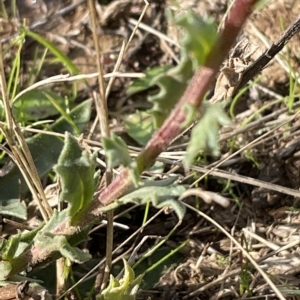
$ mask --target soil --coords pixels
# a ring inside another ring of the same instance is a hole
[[[198,184],[203,189],[231,199],[230,206],[226,209],[216,204],[206,204],[202,200],[188,199],[188,203],[195,206],[218,223],[240,243],[269,275],[278,288],[282,290],[287,299],[296,299],[300,296],[293,295],[286,290],[299,290],[300,258],[298,252],[300,209],[299,197],[300,179],[300,121],[297,111],[300,105],[297,95],[298,85],[300,35],[298,32],[282,53],[260,74],[260,78],[240,100],[232,124],[220,132],[221,157],[206,157],[186,175],[180,166],[175,171],[184,183],[191,183],[231,154],[236,153],[226,161]],[[150,288],[141,290],[138,299],[197,299],[278,299],[275,294],[241,252],[219,229],[194,211],[188,210],[183,221],[166,243],[168,251],[175,249],[183,242],[187,242],[187,246],[181,249],[178,261],[165,267],[164,274]],[[96,72],[95,56],[89,15],[85,1],[65,0],[29,1],[17,0],[19,18],[3,22],[2,40],[8,43],[17,31],[22,19],[26,19],[26,24],[62,50],[84,74]],[[105,73],[111,72],[115,63],[115,54],[119,52],[123,39],[128,39],[133,27],[132,19],[138,19],[144,6],[144,1],[114,0],[109,3],[97,4],[99,23],[99,43],[102,49],[102,56]],[[289,0],[274,0],[253,14],[239,38],[247,37],[250,43],[256,44],[259,50],[251,57],[254,61],[266,48],[277,40],[285,29],[299,16],[300,2]],[[120,72],[142,72],[149,68],[174,63],[180,50],[144,30],[138,30],[123,61]],[[223,0],[209,1],[181,0],[179,6],[172,0],[165,1],[153,0],[150,5],[142,22],[177,42],[181,33],[169,24],[165,16],[166,7],[172,9],[176,15],[190,7],[201,15],[206,13],[215,17],[218,23],[222,22],[230,1]],[[110,111],[111,129],[126,137],[122,122],[125,116],[138,109],[148,107],[145,93],[128,98],[125,91],[132,81],[127,78],[118,78],[107,101]],[[142,232],[134,243],[124,247],[121,252],[134,249],[145,236],[151,236],[137,252],[139,257],[162,238],[166,236],[177,223],[176,214],[171,213],[160,216]],[[120,244],[142,224],[143,208],[137,208],[127,217],[119,219],[130,228],[125,235],[121,228],[115,230],[115,245]],[[23,78],[33,61],[32,52],[38,46],[33,40],[27,40],[24,49]],[[95,257],[104,256],[104,247],[99,248],[97,239],[106,235],[101,230],[91,235],[90,250]],[[65,66],[49,63],[48,67],[43,70],[37,79],[41,80],[53,75],[66,72]],[[96,88],[97,79],[89,79],[89,88],[84,84],[79,86],[78,101],[88,98],[91,90]],[[188,133],[171,147],[168,152],[185,150],[183,143],[190,139]],[[177,160],[170,161],[164,168],[170,172],[176,166]],[[97,140],[100,134],[95,130],[91,137]],[[136,146],[128,136],[126,140]],[[151,209],[150,214],[154,215],[156,209]],[[7,62],[13,59],[7,54]],[[249,145],[244,151],[237,151]],[[249,146],[257,138],[257,143]],[[293,103],[288,107],[289,99]],[[284,101],[278,100],[286,96]],[[285,125],[279,126],[285,120]],[[9,3],[6,3],[9,12]]]

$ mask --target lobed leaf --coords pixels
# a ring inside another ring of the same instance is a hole
[[[143,204],[150,202],[157,208],[170,207],[174,210],[180,220],[182,220],[186,210],[185,206],[181,202],[177,200],[180,196],[186,189],[183,185],[175,184],[171,184],[169,183],[175,180],[171,177],[170,179],[159,181],[150,181],[146,182],[146,184],[118,199],[113,203],[100,209],[103,211],[107,211],[115,208],[121,205],[128,204],[128,203]]]
[[[221,125],[228,125],[230,122],[230,120],[225,112],[223,107],[221,103],[216,103],[212,104],[208,103],[203,103],[201,107],[201,112],[202,116],[196,126],[193,128],[190,140],[188,145],[186,154],[183,160],[183,164],[186,170],[188,170],[189,166],[193,161],[195,157],[201,153],[206,152],[216,156],[219,154],[218,137],[219,129]]]
[[[148,138],[155,128],[160,127],[186,89],[190,79],[199,66],[204,62],[208,54],[214,45],[217,38],[217,32],[216,27],[212,18],[201,17],[190,11],[172,19],[174,23],[182,27],[184,32],[184,37],[181,42],[181,48],[180,61],[178,65],[172,68],[168,66],[152,70],[146,71],[146,77],[137,80],[127,92],[131,93],[143,90],[147,87],[159,86],[159,92],[154,95],[148,97],[148,101],[154,104],[150,111],[152,118],[153,128],[150,133],[143,135]],[[131,123],[131,128],[126,124],[127,128],[134,132],[139,132],[138,124]],[[139,142],[137,135],[131,134],[131,136]],[[141,140],[145,144],[145,139]]]

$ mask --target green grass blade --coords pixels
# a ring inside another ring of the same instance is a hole
[[[48,93],[46,92],[42,93],[46,96],[51,103],[56,109],[66,120],[73,128],[74,132],[76,132],[79,136],[80,132],[80,131],[77,126],[73,120],[70,116],[59,103],[57,100]]]
[[[64,65],[65,65],[69,72],[73,75],[80,73],[80,71],[72,61],[63,53],[52,43],[36,33],[26,29],[24,29],[26,35],[32,38],[41,44],[56,56],[57,59]]]

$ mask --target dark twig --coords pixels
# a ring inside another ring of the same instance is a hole
[[[243,72],[242,78],[239,85],[236,90],[237,91],[242,88],[245,84],[260,72],[284,47],[294,35],[300,31],[300,16],[282,35],[278,41],[272,44],[272,46],[268,49],[252,64]]]

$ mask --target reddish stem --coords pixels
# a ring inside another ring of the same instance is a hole
[[[171,141],[184,129],[181,126],[185,121],[187,117],[183,109],[188,102],[195,107],[200,106],[204,96],[212,83],[222,63],[227,56],[237,37],[240,30],[252,11],[254,4],[259,0],[236,0],[224,24],[224,28],[211,52],[208,56],[204,65],[198,69],[192,78],[189,85],[177,104],[164,123],[153,136],[144,149],[137,158],[137,162],[140,173],[152,165],[160,153],[166,150]],[[131,182],[129,171],[124,169],[120,175],[101,193],[98,199],[102,205],[107,205],[119,198]]]

